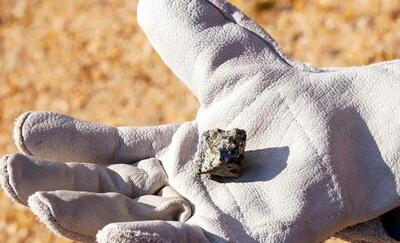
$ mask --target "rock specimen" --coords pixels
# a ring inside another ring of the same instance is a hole
[[[200,139],[200,155],[199,155],[201,163],[200,174],[207,174],[225,177],[239,177],[241,170],[241,162],[244,157],[244,153],[246,144],[246,132],[243,130],[235,128],[227,131],[220,129],[209,130],[203,133]]]

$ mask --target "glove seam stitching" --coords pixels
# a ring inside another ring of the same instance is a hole
[[[295,73],[295,72],[290,69],[286,71],[287,70],[284,71],[280,69],[279,69],[275,71],[277,72],[272,71],[268,74],[277,74],[278,76],[276,79],[270,82],[259,92],[255,98],[251,103],[255,103],[254,102],[257,98],[259,96],[268,88],[272,88],[279,82],[290,74],[291,75]],[[249,82],[254,81],[252,82],[257,82],[257,78],[260,73],[263,76],[268,76],[263,70],[259,70],[258,72],[253,75],[251,79],[247,80]],[[236,89],[238,85],[245,85],[243,84],[248,82],[244,81],[245,82],[236,82],[233,87],[230,88],[230,92]],[[214,96],[212,100],[208,103],[210,104],[214,104],[215,100],[218,96]],[[227,89],[223,87],[223,91],[219,94],[222,95],[222,92]],[[264,80],[263,81],[268,78],[263,77],[265,78],[260,78]],[[232,95],[235,92],[231,92]],[[226,98],[230,97],[228,96],[229,97],[224,97]]]
[[[235,123],[237,117],[240,117],[241,114],[255,103],[258,98],[259,97],[263,95],[266,90],[270,90],[275,87],[276,87],[277,83],[291,74],[294,74],[290,72],[286,72],[288,73],[283,73],[279,75],[279,76],[275,81],[270,83],[260,91],[248,105],[240,111],[232,121],[230,121],[230,125],[231,127],[233,123]]]
[[[313,148],[315,152],[314,153],[325,167],[325,172],[329,175],[328,177],[331,185],[330,186],[330,190],[332,190],[338,198],[334,198],[339,202],[340,207],[340,211],[339,214],[342,215],[344,214],[344,207],[343,202],[341,199],[341,195],[337,187],[337,183],[334,179],[335,176],[332,173],[332,166],[327,163],[323,162],[325,161],[324,159],[326,156],[321,157],[321,156],[316,148],[316,146],[312,143],[310,138],[304,130],[303,126],[301,125],[294,115],[290,109],[290,107],[281,94],[279,90],[277,90],[277,93],[281,98],[283,102],[281,103],[285,105],[287,110],[291,115],[293,117],[293,121],[300,127],[303,134],[307,141]],[[321,173],[322,172],[321,167],[319,164],[318,169]],[[333,215],[334,216],[338,214]]]

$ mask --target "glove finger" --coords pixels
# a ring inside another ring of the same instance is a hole
[[[375,218],[366,222],[360,223],[356,225],[350,226],[334,234],[334,238],[335,237],[351,242],[374,243],[391,243],[398,242],[390,237],[385,231],[379,219]]]
[[[217,87],[224,87],[225,92],[241,81],[249,80],[263,70],[271,72],[286,68],[296,64],[284,55],[278,45],[262,28],[252,21],[239,10],[224,0],[140,0],[138,7],[138,22],[157,51],[174,72],[191,90],[198,97],[202,103],[209,103],[209,95],[214,94]]]
[[[20,154],[16,154],[3,157],[0,161],[0,178],[1,184],[6,193],[13,199],[20,203],[27,205],[28,197],[38,191],[46,191],[65,190],[95,192],[99,193],[104,192],[117,192],[132,198],[147,194],[154,194],[166,184],[167,177],[161,165],[158,160],[154,158],[141,161],[135,165],[123,164],[117,164],[107,167],[100,165],[77,163],[64,163],[45,160]]]
[[[94,163],[102,164],[134,162],[143,159],[153,157],[159,150],[167,145],[178,125],[167,125],[151,127],[125,127],[117,128],[75,119],[71,117],[57,113],[49,112],[28,112],[23,114],[17,119],[14,131],[14,137],[17,147],[25,154],[58,161],[68,161]]]
[[[122,243],[145,242],[162,242],[185,243],[201,243],[209,242],[199,226],[192,226],[186,223],[170,221],[140,221],[136,222],[113,223],[106,226],[97,233],[97,241],[100,243]]]
[[[56,233],[74,240],[85,241],[93,241],[98,231],[105,226],[111,223],[128,221],[155,220],[178,220],[183,221],[187,220],[191,213],[190,207],[186,201],[179,196],[171,197],[165,197],[153,195],[147,195],[132,199],[121,194],[115,193],[99,193],[64,191],[55,191],[53,192],[37,192],[29,197],[29,206],[34,213],[52,230]]]

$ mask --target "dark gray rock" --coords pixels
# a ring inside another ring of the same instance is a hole
[[[209,130],[203,133],[200,139],[200,158],[201,164],[200,173],[214,175],[224,177],[239,177],[241,172],[241,162],[244,157],[244,153],[246,144],[246,132],[243,130],[235,128],[227,131],[220,129]]]

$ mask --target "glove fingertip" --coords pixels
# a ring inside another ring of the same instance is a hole
[[[114,223],[116,224],[111,224],[106,226],[98,232],[96,236],[97,242],[102,243],[131,243],[142,242],[157,243],[168,242],[157,234],[153,233],[143,232],[139,230],[127,229],[122,228],[124,227],[119,227],[118,223]]]
[[[51,209],[51,204],[49,200],[46,196],[46,192],[36,192],[28,198],[28,204],[32,212],[38,217],[39,221],[43,223],[53,232],[58,235],[75,240],[85,242],[96,242],[92,237],[74,232],[64,228],[57,220],[53,213]]]
[[[0,159],[0,184],[3,190],[8,197],[14,201],[23,205],[26,205],[26,202],[25,202],[20,198],[16,192],[16,191],[12,185],[12,182],[10,181],[10,177],[8,169],[9,160],[10,162],[14,156],[15,157],[17,155],[6,155],[1,158]]]
[[[13,134],[14,141],[19,151],[20,151],[27,155],[33,155],[27,148],[25,145],[25,142],[23,134],[23,129],[26,119],[33,113],[29,111],[20,115],[15,121],[14,127]]]

